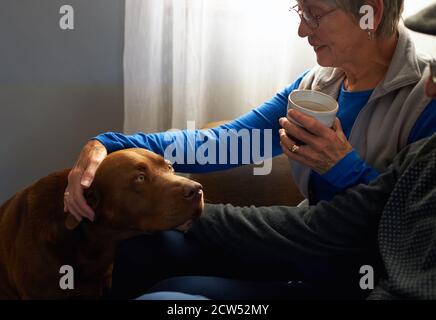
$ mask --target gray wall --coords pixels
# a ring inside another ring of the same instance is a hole
[[[101,132],[122,130],[123,118],[123,69],[122,64],[124,25],[124,0],[0,0],[0,183],[0,204],[20,189],[53,171],[72,166],[81,148],[88,139]],[[64,31],[59,28],[60,15],[59,10],[62,4],[72,5],[75,11],[75,30]]]

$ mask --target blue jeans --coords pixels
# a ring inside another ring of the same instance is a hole
[[[151,298],[176,299],[178,295],[172,296],[174,292],[214,299],[326,299],[336,297],[331,293],[340,286],[334,288],[312,285],[304,276],[282,261],[274,260],[270,257],[235,255],[230,252],[224,252],[210,244],[203,244],[176,231],[167,231],[156,234],[138,237],[124,241],[118,248],[114,266],[112,291],[111,298],[118,299],[134,299],[147,293],[166,292],[165,294],[152,295]]]

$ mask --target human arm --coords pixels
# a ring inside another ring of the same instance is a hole
[[[217,142],[216,147],[220,151],[218,138],[220,128],[226,131],[233,130],[237,132],[244,129],[248,132],[251,139],[256,128],[260,133],[260,148],[264,147],[266,139],[262,139],[263,129],[270,129],[272,134],[271,141],[267,141],[271,150],[271,157],[281,153],[277,131],[279,130],[278,118],[286,113],[287,94],[298,86],[305,74],[303,74],[294,83],[283,90],[270,100],[254,110],[224,126],[210,130],[178,131],[170,134],[162,133],[147,134],[141,133],[129,136],[119,133],[108,133],[100,135],[91,140],[83,149],[69,176],[69,181],[66,191],[67,195],[64,199],[64,211],[73,214],[79,222],[82,216],[93,220],[94,211],[87,205],[83,195],[83,189],[87,187],[85,181],[91,183],[98,167],[108,153],[127,148],[144,148],[164,156],[166,148],[179,137],[184,147],[183,161],[191,149],[191,155],[200,142],[196,141],[196,135],[200,133],[213,141]],[[224,164],[219,164],[220,152],[215,152],[215,163],[200,164],[196,156],[191,163],[175,163],[175,169],[179,172],[203,172],[229,168],[241,164],[245,156],[240,149],[241,139],[238,139],[237,161],[233,164],[228,161]],[[248,159],[251,163],[254,158],[252,152]],[[229,148],[231,144],[227,148],[227,161],[230,156]],[[166,136],[171,139],[165,141]],[[94,164],[89,166],[86,164]]]
[[[322,199],[331,199],[335,194],[339,193],[348,188],[361,183],[367,184],[375,179],[380,174],[377,170],[371,166],[353,149],[344,156],[345,152],[332,159],[332,155],[327,153],[335,150],[334,143],[330,143],[331,137],[328,139],[319,139],[312,148],[301,147],[298,153],[302,156],[300,152],[308,151],[309,155],[308,159],[312,158],[319,161],[324,161],[324,170],[313,170],[318,172],[312,172],[311,178],[316,196],[315,198]],[[433,100],[420,115],[410,133],[408,143],[409,144],[430,136],[436,131],[436,100]],[[285,145],[284,151],[292,158],[297,158],[297,155],[290,153],[287,147],[292,145],[293,141],[291,141],[282,129],[282,141]],[[339,127],[335,134],[343,138],[339,141],[346,141],[342,131]],[[317,158],[318,154],[311,155],[318,146],[321,145],[321,151],[316,151],[321,155]],[[316,135],[310,135],[310,132],[303,132],[314,140],[317,139]],[[306,161],[306,165],[312,167],[316,167],[312,162]],[[338,140],[331,130],[327,130],[329,135],[332,136]],[[327,164],[335,162],[335,159],[339,159],[333,166],[327,166]],[[350,123],[344,125],[348,131],[350,130]],[[305,122],[301,118],[299,122]],[[291,126],[288,130],[294,130]],[[295,131],[292,135],[296,135]],[[318,130],[315,127],[314,131]]]
[[[148,133],[138,133],[131,135],[125,135],[120,133],[110,132],[99,135],[95,139],[101,142],[107,149],[108,153],[127,148],[144,148],[164,156],[166,152],[175,142],[183,153],[177,155],[178,161],[174,162],[175,171],[192,173],[203,172],[208,172],[227,169],[243,164],[252,163],[256,161],[252,153],[243,153],[242,140],[238,138],[237,161],[229,162],[231,144],[227,144],[227,148],[222,149],[223,141],[220,137],[220,131],[242,133],[248,133],[248,142],[260,142],[260,151],[266,152],[265,146],[270,149],[272,157],[282,153],[279,140],[278,131],[280,127],[278,119],[286,115],[288,94],[297,88],[308,71],[306,71],[292,84],[276,94],[273,98],[267,101],[257,108],[234,120],[227,124],[208,130],[183,130],[174,132]],[[207,157],[211,160],[207,163],[199,163],[198,158],[191,156],[191,162],[188,155],[197,155],[199,149],[206,139],[212,145],[216,146],[213,157]],[[271,142],[265,136],[266,130],[271,130]],[[257,141],[252,133],[257,130],[261,135]],[[224,159],[228,161],[219,161]]]
[[[64,196],[64,212],[68,212],[74,216],[77,221],[81,221],[83,216],[92,221],[94,220],[95,214],[91,207],[87,203],[83,195],[83,190],[89,188],[94,178],[95,173],[98,167],[107,155],[107,149],[99,141],[91,140],[83,148],[74,166],[68,176],[68,184]]]
[[[206,206],[205,214],[196,221],[188,234],[209,247],[217,246],[222,251],[237,255],[264,256],[287,263],[302,271],[314,269],[320,266],[335,267],[348,258],[362,258],[376,249],[377,231],[377,226],[380,215],[397,178],[397,170],[393,169],[382,175],[370,185],[359,185],[338,196],[331,202],[322,202],[316,206],[307,208],[287,207],[249,207],[241,208],[228,205],[216,205]]]

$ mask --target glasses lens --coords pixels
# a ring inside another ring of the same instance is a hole
[[[307,25],[311,28],[317,28],[318,26],[318,24],[316,18],[312,15],[311,14],[304,11],[302,11],[301,17],[303,18]]]
[[[289,10],[290,11],[298,15],[300,19],[306,23],[310,28],[316,29],[318,26],[318,22],[316,18],[311,14],[305,11],[297,4],[292,6],[291,6]]]

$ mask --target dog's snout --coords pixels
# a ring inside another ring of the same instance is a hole
[[[189,200],[193,200],[198,198],[202,196],[203,194],[203,189],[202,185],[196,182],[192,182],[192,183],[183,186],[183,195],[185,199]]]

